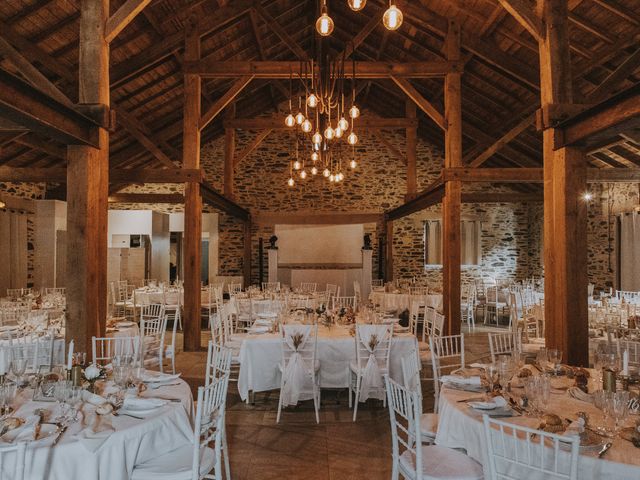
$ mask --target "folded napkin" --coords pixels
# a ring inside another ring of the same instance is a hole
[[[82,400],[85,402],[90,404],[94,406],[98,406],[103,404],[107,402],[107,400],[103,397],[99,395],[84,390],[82,393]]]
[[[565,436],[580,436],[584,432],[585,428],[585,422],[583,418],[579,416],[579,418],[571,422],[567,428],[564,433]]]
[[[40,417],[37,415],[31,415],[25,419],[25,422],[21,427],[9,431],[2,437],[7,441],[12,443],[23,442],[27,442],[35,440],[36,431],[36,427],[40,421]]]
[[[479,376],[475,376],[465,377],[453,375],[445,375],[441,377],[441,383],[455,383],[463,385],[467,385],[480,386],[481,384],[481,379]]]
[[[570,396],[578,400],[583,401],[589,403],[593,403],[593,396],[590,394],[586,393],[580,389],[576,387],[572,387],[567,390]]]
[[[158,408],[163,406],[169,403],[165,400],[154,398],[144,398],[133,396],[129,396],[127,395],[124,400],[123,407],[121,407],[125,410],[140,410]]]
[[[498,396],[486,401],[482,401],[468,402],[468,405],[474,408],[479,409],[488,410],[498,408],[507,407],[507,402],[502,396]]]
[[[112,425],[109,417],[95,414],[96,413],[83,414],[82,424],[87,426],[82,430],[76,436],[81,444],[91,453],[95,453],[115,431]]]
[[[181,376],[181,373],[175,374],[168,374],[157,372],[145,371],[143,375],[141,376],[141,380],[146,383],[161,383],[176,380]]]

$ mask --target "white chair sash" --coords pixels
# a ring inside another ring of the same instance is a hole
[[[285,364],[283,367],[283,385],[281,393],[282,406],[296,405],[301,398],[302,393],[310,390],[310,386],[311,377],[302,355],[300,352],[304,349],[311,331],[311,327],[307,325],[283,325],[284,331],[284,341],[288,347],[292,352],[287,360],[287,353],[284,357]],[[300,338],[298,345],[296,345],[294,340],[295,336]]]
[[[386,340],[385,336],[389,329],[384,325],[359,325],[360,338],[363,346],[369,353],[366,365],[363,371],[360,392],[359,401],[364,402],[369,398],[383,399],[385,394],[383,387],[383,380],[382,376],[375,353],[379,346]],[[376,341],[375,346],[373,341],[375,337]]]

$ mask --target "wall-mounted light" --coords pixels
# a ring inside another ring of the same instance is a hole
[[[582,195],[582,199],[586,202],[588,202],[592,200],[593,198],[593,194],[590,192],[586,192]]]
[[[6,207],[6,202],[5,202],[1,200],[0,201],[0,209],[5,209]]]

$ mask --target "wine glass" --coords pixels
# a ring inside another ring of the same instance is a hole
[[[595,368],[597,378],[596,379],[597,383],[597,387],[602,388],[603,374],[602,375],[603,361],[603,357],[601,352],[596,351],[594,355],[594,370]]]
[[[3,419],[10,415],[12,411],[11,404],[12,404],[16,394],[16,384],[12,382],[6,382],[0,385],[0,419]]]
[[[541,347],[536,354],[536,364],[541,368],[539,369],[544,369],[548,361],[547,350],[545,347]]]
[[[523,377],[524,395],[527,400],[531,413],[535,416],[538,412],[537,407],[537,397],[538,393],[537,388],[537,377]]]
[[[60,412],[60,414],[57,418],[56,421],[63,423],[67,422],[67,411],[66,404],[71,386],[72,386],[71,381],[63,380],[59,380],[54,384],[53,389],[53,394],[54,398],[58,404]]]
[[[16,382],[18,386],[22,386],[22,378],[26,370],[27,364],[27,359],[22,357],[14,357],[11,361],[10,367],[12,372],[16,378]]]
[[[614,434],[619,433],[621,426],[626,420],[629,414],[629,391],[621,391],[613,393],[607,402],[608,414],[613,417],[615,421]]]
[[[613,395],[612,392],[602,390],[598,390],[593,393],[593,397],[594,405],[597,409],[601,411],[603,416],[603,424],[595,429],[604,435],[610,436],[611,432],[608,425],[609,423],[609,417],[610,409],[608,408],[608,404],[610,400]]]
[[[71,386],[69,390],[67,398],[67,402],[73,414],[69,419],[74,422],[78,421],[78,415],[82,402],[82,398],[84,389],[79,386]]]
[[[561,361],[562,355],[562,351],[557,349],[548,349],[547,352],[548,362],[552,365],[553,371],[557,374],[559,366]]]

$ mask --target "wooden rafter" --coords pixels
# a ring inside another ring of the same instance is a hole
[[[640,46],[635,52],[630,55],[593,90],[589,95],[589,100],[595,102],[603,100],[606,96],[611,94],[613,90],[640,66]]]
[[[173,160],[158,146],[160,142],[152,138],[145,128],[139,121],[129,114],[119,110],[118,113],[118,121],[126,130],[158,160],[165,166],[170,167],[175,167]]]
[[[138,203],[161,204],[180,204],[184,203],[184,196],[181,194],[164,194],[142,193],[119,193],[110,195],[108,199],[109,203]]]
[[[343,52],[344,58],[349,58],[353,54],[354,50],[358,48],[381,23],[382,15],[381,11],[376,13],[377,14],[372,15],[370,19],[367,23],[353,38],[347,45]],[[337,56],[342,59],[342,54]]]
[[[251,75],[244,76],[235,81],[225,94],[220,98],[204,113],[200,119],[198,127],[201,132],[229,103],[231,103],[237,96],[251,81],[254,77]]]
[[[437,108],[421,95],[413,85],[409,81],[409,80],[392,76],[391,78],[406,95],[428,116],[443,130],[445,129],[445,122],[444,117]]]
[[[246,130],[264,130],[268,129],[275,130],[285,130],[290,128],[285,125],[283,116],[275,116],[273,117],[239,118],[231,119],[225,119],[223,123],[223,128],[234,128]],[[386,118],[363,115],[356,120],[356,127],[363,129],[402,129],[419,126],[417,120],[405,118]]]
[[[525,0],[499,0],[500,4],[538,41],[542,40],[544,30],[541,19],[537,15],[531,5]]]
[[[255,10],[270,28],[282,41],[299,59],[305,60],[309,57],[306,52],[286,31],[275,18],[270,15],[260,4],[256,5]]]
[[[105,28],[105,41],[110,44],[124,28],[131,23],[136,16],[152,1],[150,0],[127,0],[107,21]]]

